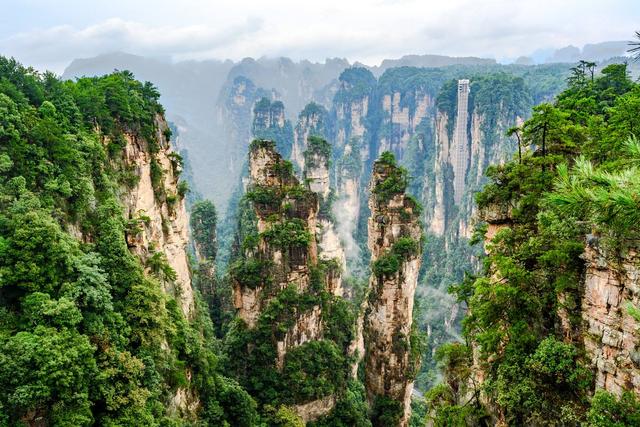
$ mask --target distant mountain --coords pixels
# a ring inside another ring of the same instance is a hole
[[[222,212],[226,207],[228,198],[239,177],[238,173],[239,167],[227,154],[238,151],[237,146],[248,147],[248,141],[240,141],[248,132],[229,132],[223,121],[229,116],[228,106],[234,104],[228,98],[233,92],[237,78],[243,78],[261,96],[271,93],[271,98],[283,101],[287,107],[287,113],[293,118],[311,101],[329,105],[337,88],[337,78],[344,69],[351,66],[346,59],[328,59],[323,63],[315,63],[304,60],[296,63],[288,58],[246,58],[239,62],[210,60],[175,62],[118,52],[73,61],[62,74],[63,79],[107,74],[116,69],[132,71],[138,79],[152,82],[162,94],[161,100],[167,111],[167,118],[176,125],[177,132],[176,139],[180,149],[187,150],[196,189],[206,197],[212,198]],[[239,121],[250,123],[253,100],[252,94],[245,109],[248,117]]]
[[[377,76],[381,75],[388,69],[404,66],[421,67],[441,67],[455,65],[491,65],[496,64],[495,59],[474,57],[453,57],[441,55],[436,55],[427,54],[423,55],[405,55],[398,59],[384,59],[379,67],[367,67]]]
[[[600,62],[615,57],[626,56],[628,47],[628,41],[608,41],[600,43],[587,44],[581,49],[575,46],[570,45],[556,50],[547,58],[545,62],[550,63],[571,62],[575,62],[579,60],[584,60]]]
[[[231,85],[235,78],[240,76],[250,79],[254,84],[267,90],[277,92],[276,98],[282,101],[287,107],[287,115],[292,119],[296,117],[297,113],[303,109],[306,104],[312,100],[326,105],[330,104],[334,93],[337,88],[337,78],[345,68],[349,68],[351,64],[344,58],[329,58],[323,63],[316,63],[305,60],[296,63],[287,57],[273,58],[262,57],[258,59],[246,58],[235,65],[229,71],[226,82]]]
[[[154,82],[161,94],[161,101],[166,108],[168,121],[175,123],[175,141],[181,150],[186,150],[193,173],[193,187],[206,197],[213,199],[221,212],[225,211],[231,193],[238,183],[239,174],[248,144],[253,103],[264,96],[284,102],[286,118],[295,122],[300,111],[311,101],[330,109],[339,86],[338,77],[342,71],[355,65],[366,68],[378,79],[388,70],[401,67],[430,68],[466,67],[466,72],[478,73],[499,70],[502,66],[493,59],[473,57],[452,57],[440,55],[407,55],[397,59],[386,59],[378,66],[368,66],[358,63],[352,64],[345,58],[328,58],[322,63],[305,60],[296,62],[288,58],[246,58],[238,62],[213,60],[172,62],[167,59],[145,57],[119,52],[74,60],[63,73],[62,79],[107,74],[115,69],[132,71],[138,79]],[[576,47],[567,47],[545,55],[549,62],[574,62],[583,57],[590,60],[624,54],[627,42],[605,42],[585,46],[582,50]],[[531,60],[524,57],[515,62],[517,66],[531,65]],[[542,59],[534,55],[533,60],[538,62]]]
[[[201,119],[206,117],[210,118],[206,112],[216,98],[230,70],[235,64],[231,61],[208,60],[204,61],[187,61],[174,63],[170,61],[140,56],[119,52],[115,52],[90,58],[76,59],[67,67],[62,75],[62,79],[71,79],[76,77],[100,75],[111,72],[115,69],[122,70],[126,69],[134,73],[138,79],[153,82],[160,91],[163,105],[171,115],[183,116],[186,120],[191,121],[196,118]]]

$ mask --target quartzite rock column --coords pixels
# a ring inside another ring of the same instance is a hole
[[[414,297],[421,260],[421,227],[419,221],[419,208],[414,200],[405,194],[407,172],[397,166],[391,153],[383,153],[382,158],[375,163],[370,187],[371,193],[369,204],[371,215],[368,224],[369,239],[368,243],[372,256],[372,273],[364,322],[365,360],[365,382],[369,401],[372,409],[374,426],[390,425],[407,426],[410,414],[410,404],[413,381],[419,361],[412,357],[412,330]]]

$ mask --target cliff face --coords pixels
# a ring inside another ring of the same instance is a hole
[[[292,363],[298,363],[299,352],[314,351],[314,345],[329,346],[339,354],[347,349],[337,349],[338,343],[331,341],[333,304],[340,304],[340,266],[333,255],[342,253],[339,247],[331,248],[325,236],[326,230],[331,228],[330,220],[319,213],[318,200],[328,196],[327,154],[307,153],[307,166],[312,190],[301,185],[294,175],[291,163],[284,161],[271,141],[257,140],[252,143],[249,155],[249,183],[247,195],[253,217],[253,230],[245,231],[241,257],[231,268],[234,298],[239,317],[254,337],[246,343],[249,354],[271,348],[267,356],[259,357],[264,366],[251,365],[249,377],[262,375],[273,368],[285,379],[293,373],[297,375],[309,375],[309,381],[320,381],[323,374],[303,374],[304,368],[292,368]],[[322,391],[326,384],[320,389],[306,388],[307,395],[293,396],[285,400],[304,421],[312,420],[331,411],[336,400],[333,392]],[[341,366],[327,366],[337,375],[347,375],[348,370],[346,362]],[[281,398],[294,391],[287,389],[278,391]],[[299,378],[294,384],[301,387]],[[347,334],[351,325],[345,325]],[[266,336],[265,330],[274,330]]]
[[[165,277],[163,281],[166,291],[177,299],[185,317],[190,318],[194,307],[194,300],[187,251],[189,228],[184,196],[178,193],[178,177],[181,166],[165,135],[168,126],[161,116],[156,116],[156,138],[159,152],[153,154],[149,148],[148,142],[132,134],[125,135],[126,144],[124,149],[123,158],[125,168],[132,171],[139,178],[134,187],[123,192],[122,201],[125,208],[125,216],[130,225],[127,236],[127,243],[131,251],[139,257],[147,272],[151,273],[152,264],[157,260],[165,260],[175,273],[175,280]]]
[[[378,154],[387,151],[391,151],[399,158],[403,158],[413,136],[419,131],[419,127],[423,121],[432,119],[434,113],[435,103],[433,95],[427,92],[426,88],[419,86],[403,91],[397,89],[381,94],[382,120],[378,146]]]
[[[276,142],[276,149],[285,158],[289,156],[292,150],[293,142],[293,130],[291,124],[285,117],[285,109],[284,104],[280,101],[271,101],[266,98],[261,98],[255,105],[253,109],[253,119],[252,134],[254,138],[271,140]]]
[[[124,167],[138,177],[137,183],[131,188],[127,188],[121,195],[125,218],[128,223],[126,239],[129,250],[139,258],[147,274],[156,276],[164,286],[164,291],[176,299],[185,318],[191,320],[195,313],[194,295],[187,251],[189,240],[189,218],[186,210],[184,194],[180,194],[178,183],[181,163],[165,134],[169,127],[162,116],[156,115],[156,130],[157,152],[149,148],[149,142],[134,134],[124,134],[126,144],[123,151]],[[178,387],[169,401],[168,412],[190,420],[197,420],[197,412],[201,404],[197,393],[192,386]],[[166,263],[173,273],[168,273],[162,268],[158,269],[159,263]],[[184,371],[189,384],[192,374],[191,367]]]
[[[488,409],[495,425],[506,425],[503,412],[501,408],[489,399],[486,393],[482,388],[486,379],[488,366],[487,361],[482,359],[480,345],[474,341],[470,342],[472,364],[469,378],[463,398],[467,401],[473,398],[475,393],[483,406]],[[492,241],[500,231],[513,225],[512,212],[512,207],[507,204],[500,204],[496,203],[481,209],[477,214],[479,219],[487,224],[487,228],[484,237],[483,245],[485,254],[490,255],[493,249],[492,245]],[[501,277],[496,270],[495,265],[489,265],[489,271],[491,280],[496,283],[500,281]]]
[[[225,142],[225,146],[221,148],[227,161],[226,170],[235,178],[239,176],[251,137],[253,114],[253,108],[256,102],[265,97],[269,99],[271,94],[256,85],[246,77],[238,76],[228,83],[223,88],[219,97],[215,119],[221,135]]]
[[[336,146],[341,149],[354,138],[365,154],[363,158],[368,158],[368,144],[364,144],[365,133],[367,129],[367,118],[370,110],[376,83],[375,77],[367,70],[363,68],[351,68],[344,71],[339,78],[339,88],[333,100],[332,110],[336,127]]]
[[[307,141],[310,136],[317,136],[325,138],[329,138],[328,118],[328,111],[322,106],[312,102],[306,106],[299,114],[297,124],[294,130],[294,141],[291,156],[291,160],[299,170],[304,170],[305,166],[304,152],[307,150]]]
[[[363,330],[365,349],[365,381],[368,397],[374,412],[374,425],[381,425],[383,407],[393,406],[397,412],[397,425],[407,426],[410,414],[410,404],[413,381],[419,362],[412,353],[412,332],[414,298],[421,261],[421,228],[418,218],[418,208],[414,201],[404,194],[404,188],[389,186],[401,179],[401,171],[394,165],[380,160],[375,163],[370,189],[372,195],[369,202],[371,213],[368,224],[369,234],[368,244],[372,255],[372,274],[364,321]]]
[[[366,166],[370,159],[371,148],[370,146],[371,134],[368,130],[369,124],[368,118],[373,102],[376,80],[370,72],[363,68],[352,68],[344,71],[339,78],[340,86],[333,100],[332,111],[334,142],[336,153],[335,173],[336,179],[336,202],[334,206],[334,214],[337,218],[339,235],[345,246],[349,273],[362,267],[361,252],[358,241],[364,237],[358,227],[360,222],[366,218],[361,200],[366,180],[360,178],[368,173]]]
[[[434,172],[433,176],[425,175],[424,180],[425,217],[425,221],[428,225],[429,232],[438,236],[443,236],[447,227],[447,208],[453,195],[448,192],[445,186],[449,183],[452,190],[452,183],[447,180],[447,171],[452,169],[450,159],[450,147],[451,143],[448,130],[450,120],[447,113],[439,111],[436,117],[435,136],[435,145],[437,152],[433,166]]]
[[[584,256],[586,271],[582,304],[582,317],[585,327],[583,338],[586,352],[595,368],[595,385],[619,396],[625,390],[633,390],[640,395],[640,341],[638,334],[640,323],[628,313],[627,304],[631,304],[637,308],[640,304],[640,259],[635,249],[630,249],[621,257],[615,257],[600,245],[597,237],[588,236]]]
[[[509,127],[521,124],[525,109],[530,101],[525,90],[518,81],[495,82],[491,80],[465,83],[455,96],[447,95],[455,100],[454,105],[458,112],[451,116],[452,107],[440,109],[435,118],[435,133],[437,154],[434,167],[435,173],[433,178],[425,175],[424,192],[430,191],[430,184],[435,184],[434,202],[430,204],[425,193],[425,217],[430,232],[439,236],[444,236],[446,231],[460,237],[470,238],[473,231],[472,222],[476,212],[472,194],[480,189],[486,181],[484,173],[489,165],[502,163],[509,159],[517,149],[515,139],[504,136]],[[517,92],[509,95],[524,98],[517,102],[504,94],[502,90],[508,88]],[[500,90],[503,99],[495,100],[496,94],[489,95],[485,92]],[[460,101],[466,104],[470,114],[458,109]],[[446,185],[452,185],[453,192],[447,191]],[[488,85],[493,83],[498,86],[489,89]],[[490,111],[485,103],[493,103]]]
[[[310,137],[308,147],[304,154],[305,162],[305,178],[308,182],[310,190],[318,195],[320,207],[318,217],[316,234],[318,238],[318,247],[320,259],[333,260],[339,264],[343,271],[346,267],[346,256],[339,236],[336,227],[333,211],[334,190],[330,187],[330,174],[329,167],[331,147],[325,140],[317,137]],[[342,296],[342,289],[340,280],[336,280],[335,286],[330,290],[333,294]]]

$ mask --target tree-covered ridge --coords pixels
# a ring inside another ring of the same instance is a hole
[[[160,257],[150,257],[148,275],[138,259],[128,249],[126,237],[137,225],[126,222],[120,197],[139,182],[140,176],[124,166],[123,153],[128,137],[142,140],[151,158],[151,179],[164,204],[177,196],[166,192],[155,156],[159,149],[158,126],[163,110],[158,102],[159,94],[151,84],[137,82],[129,72],[118,72],[99,78],[82,78],[75,82],[62,82],[49,73],[43,75],[0,57],[0,312],[3,320],[0,325],[0,425],[42,422],[52,425],[176,425],[184,415],[172,402],[179,388],[198,398],[198,417],[214,425],[240,425],[235,421],[255,419],[255,403],[236,383],[218,374],[212,325],[202,304],[197,300],[193,318],[186,320],[175,297],[164,292],[161,281],[171,281],[175,274]]]
[[[252,134],[255,138],[275,141],[277,149],[287,158],[291,152],[293,141],[293,128],[290,122],[285,119],[284,108],[284,104],[280,101],[275,101],[271,102],[268,98],[263,97],[253,106],[253,117]]]
[[[581,64],[568,81],[568,88],[552,103],[535,107],[531,118],[516,130],[523,146],[522,154],[509,163],[488,168],[490,183],[477,197],[477,204],[490,228],[482,274],[468,278],[452,290],[469,306],[469,313],[463,324],[467,346],[456,344],[442,347],[438,356],[445,371],[445,382],[427,395],[432,417],[438,425],[479,423],[488,416],[511,425],[560,423],[566,425],[637,425],[640,405],[630,392],[625,392],[621,400],[601,390],[594,394],[594,375],[582,340],[588,332],[582,323],[581,305],[585,267],[583,257],[586,235],[594,233],[609,242],[614,251],[634,246],[638,223],[633,221],[633,213],[637,210],[636,177],[637,142],[627,142],[639,124],[640,116],[632,112],[640,97],[639,85],[630,80],[623,64],[610,65],[593,78]],[[481,235],[487,232],[487,227],[478,229]]]
[[[360,100],[363,98],[371,95],[375,89],[377,81],[373,75],[368,69],[360,67],[352,67],[344,70],[340,75],[338,79],[340,83],[340,87],[334,97],[334,103],[339,102],[345,104],[355,100]]]

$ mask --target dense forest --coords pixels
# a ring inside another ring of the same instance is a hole
[[[130,73],[120,72],[99,78],[86,78],[64,83],[51,74],[41,74],[0,57],[0,312],[2,317],[0,337],[0,425],[176,425],[181,416],[171,403],[179,389],[192,388],[199,396],[198,420],[211,425],[255,425],[257,408],[251,397],[233,380],[220,374],[214,330],[203,301],[196,298],[196,307],[188,320],[180,309],[177,294],[162,291],[177,276],[161,252],[155,252],[144,263],[130,252],[127,239],[149,218],[126,219],[121,197],[141,180],[137,170],[124,164],[126,135],[145,140],[145,150],[151,157],[151,176],[155,193],[175,204],[186,190],[173,194],[163,187],[162,169],[154,159],[162,149],[158,131],[163,110],[158,101],[159,94],[151,84],[137,82]]]
[[[559,71],[518,69],[521,75],[539,72],[529,80],[499,72],[472,77],[469,113],[475,114],[488,159],[498,160],[506,144],[516,143],[512,160],[491,166],[466,192],[463,207],[452,207],[448,222],[476,227],[472,239],[428,232],[419,198],[428,204],[439,174],[423,169],[436,162],[434,128],[441,124],[439,136],[452,138],[458,70],[392,68],[377,81],[364,67],[344,72],[334,101],[350,114],[315,123],[302,154],[303,166],[287,161],[304,127],[285,120],[283,103],[262,98],[253,106],[253,140],[225,230],[225,256],[219,257],[216,206],[189,190],[188,180],[179,178],[189,164],[171,148],[172,128],[166,123],[157,88],[125,71],[67,82],[0,56],[0,425],[313,426],[640,425],[638,256],[640,163],[640,85],[630,78],[625,64],[611,64],[596,72],[594,63],[580,62],[570,71],[565,90],[557,95]],[[344,274],[353,252],[337,258],[323,245],[327,230],[341,223],[334,210],[337,184],[358,178],[370,167],[370,182],[359,182],[357,275]],[[447,284],[461,278],[448,290],[462,307],[462,337],[456,340],[424,319],[423,313],[437,310],[435,298],[412,298],[418,282]],[[356,136],[352,120],[363,98],[392,103],[397,90],[403,93],[396,104],[414,117],[418,96],[431,97],[434,121],[423,121],[408,140],[391,112],[372,109],[362,117],[364,132]],[[327,110],[313,103],[300,117],[329,116]],[[341,146],[329,144],[338,129],[348,129]],[[486,164],[470,164],[469,175],[480,176]],[[414,379],[426,393],[411,394]],[[446,250],[449,257],[445,266],[436,258]],[[152,210],[137,209],[149,197]],[[607,288],[605,302],[598,300],[602,286]],[[392,325],[375,323],[387,315]],[[402,407],[411,400],[412,414]]]
[[[633,131],[639,125],[640,86],[630,80],[624,64],[610,65],[595,77],[588,64],[582,63],[574,68],[566,90],[551,104],[545,103],[534,108],[532,118],[513,130],[521,142],[520,152],[512,162],[490,167],[487,172],[491,182],[475,198],[484,221],[476,230],[477,241],[485,239],[487,255],[483,260],[483,274],[468,277],[450,290],[469,307],[464,323],[465,342],[442,345],[436,353],[444,373],[444,382],[429,391],[425,398],[430,417],[436,425],[494,424],[523,425],[566,425],[623,426],[640,424],[640,402],[635,393],[637,364],[635,353],[625,356],[633,360],[620,361],[631,374],[622,388],[610,387],[611,391],[593,389],[597,374],[591,366],[593,349],[584,347],[593,331],[585,320],[585,246],[597,244],[606,249],[607,264],[625,270],[623,260],[635,252],[638,229],[638,158],[640,147]],[[630,290],[617,315],[634,325],[632,318],[638,319],[637,296]]]

